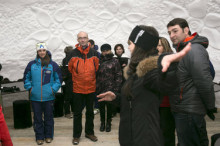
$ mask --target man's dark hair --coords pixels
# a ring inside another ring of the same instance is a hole
[[[95,44],[94,40],[91,39],[87,42],[90,42],[91,45],[95,45]]]
[[[179,25],[183,30],[186,26],[187,27],[190,28],[189,27],[188,23],[185,19],[181,18],[174,18],[174,19],[170,21],[167,25],[167,28],[171,26]],[[191,32],[189,28],[189,32],[188,34],[191,35]]]

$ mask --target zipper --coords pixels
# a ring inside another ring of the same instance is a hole
[[[53,96],[55,96],[54,92],[53,91],[52,86],[51,89]]]
[[[45,77],[46,75],[43,71],[43,81],[42,81],[44,84]]]
[[[132,105],[131,101],[129,101],[130,111],[130,123],[131,127],[130,125],[131,130],[130,128],[131,132],[131,140],[133,143],[133,137],[132,132],[133,134],[132,129]]]
[[[179,50],[180,42],[177,47],[177,52],[179,52]]]
[[[130,100],[129,102],[130,110],[132,110],[132,105]]]
[[[183,88],[182,86],[180,93],[180,100],[182,100],[183,96],[182,98],[183,92]]]
[[[78,75],[78,68],[79,60],[78,60],[76,68],[76,72]]]

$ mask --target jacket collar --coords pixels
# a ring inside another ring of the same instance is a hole
[[[90,43],[86,49],[81,48],[83,47],[78,44],[75,45],[75,46],[77,50],[79,50],[82,54],[87,55],[89,52],[91,46]]]
[[[139,62],[138,66],[136,68],[136,73],[138,77],[141,77],[148,73],[150,71],[157,68],[158,64],[157,66],[158,57],[160,56],[151,56],[147,58],[146,58]],[[127,65],[124,69],[124,71],[123,69],[125,79],[128,79],[129,76],[128,76],[127,72],[129,68],[129,65]]]
[[[175,47],[177,52],[181,51],[190,41],[192,44],[198,43],[196,44],[200,44],[204,47],[207,48],[209,44],[209,42],[207,38],[203,36],[199,36],[198,33],[194,32],[196,33],[194,33],[190,36],[186,38],[183,42],[181,42],[177,45],[173,45],[174,49]]]

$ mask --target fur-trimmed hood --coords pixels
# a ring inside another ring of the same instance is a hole
[[[160,56],[151,56],[147,58],[146,58],[139,62],[139,63],[136,69],[136,73],[138,77],[141,77],[148,73],[150,71],[156,68],[157,68],[158,57]],[[127,73],[129,66],[128,64],[124,69],[124,71],[123,69],[125,79],[129,79],[127,78],[129,77]]]

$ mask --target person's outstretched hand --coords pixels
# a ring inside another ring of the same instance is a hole
[[[96,96],[101,99],[98,100],[99,102],[104,101],[111,101],[115,99],[116,97],[116,96],[113,92],[109,91],[106,92],[98,95]]]
[[[172,62],[176,62],[183,58],[190,50],[191,48],[191,43],[188,43],[184,48],[184,49],[177,53],[164,56],[161,62],[162,68],[162,72],[166,72]]]

